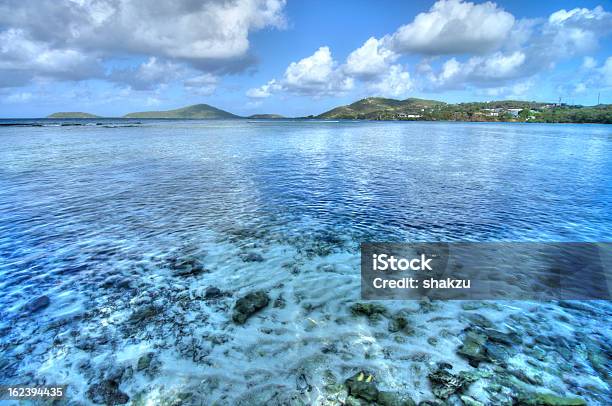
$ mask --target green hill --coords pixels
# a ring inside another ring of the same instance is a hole
[[[433,100],[428,100],[415,98],[411,98],[404,100],[399,100],[376,97],[371,97],[362,99],[349,105],[338,107],[321,114],[315,118],[330,119],[374,119],[378,118],[382,115],[396,115],[400,113],[411,114],[420,112],[424,109],[444,105],[445,103]]]
[[[177,109],[164,111],[150,111],[130,113],[125,115],[124,118],[149,118],[172,119],[224,119],[241,118],[238,116],[233,114],[216,108],[206,104],[198,104]]]
[[[275,114],[255,114],[247,117],[250,119],[284,119],[285,117],[281,115]]]
[[[454,104],[414,98],[399,100],[374,97],[370,97],[345,106],[340,106],[314,117],[308,118],[333,119],[397,120],[442,121],[504,122],[537,122],[560,123],[612,123],[612,105],[583,106],[515,100],[507,100],[480,102],[467,102]]]
[[[57,112],[47,116],[47,118],[60,119],[85,118],[100,118],[100,116],[94,115],[89,113],[79,112]]]

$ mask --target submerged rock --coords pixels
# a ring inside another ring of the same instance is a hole
[[[92,402],[100,404],[111,405],[126,404],[129,400],[129,396],[123,392],[119,390],[119,386],[117,382],[113,380],[104,380],[90,386],[87,391],[87,396]]]
[[[414,333],[414,330],[410,324],[410,321],[404,315],[400,314],[396,314],[389,320],[388,331],[393,333],[398,332],[402,332],[409,335]]]
[[[472,331],[468,331],[465,336],[462,344],[457,351],[458,354],[468,359],[471,365],[477,367],[480,362],[487,360],[485,344],[487,340],[485,335]]]
[[[376,405],[383,406],[416,406],[416,403],[410,398],[406,398],[401,396],[394,392],[380,391],[378,395]]]
[[[156,306],[154,305],[146,305],[137,309],[131,314],[129,318],[131,322],[135,323],[139,323],[156,316],[156,315],[162,311]]]
[[[575,397],[563,397],[552,394],[548,394],[538,393],[522,399],[519,398],[518,405],[525,406],[585,406],[587,405],[586,401],[581,398]]]
[[[286,304],[286,301],[281,293],[275,300],[273,304],[273,307],[276,308],[285,308]]]
[[[356,398],[363,399],[370,402],[374,402],[378,399],[379,392],[374,381],[374,375],[361,371],[356,374],[345,381],[345,385],[347,388],[349,395]]]
[[[205,299],[216,299],[221,297],[224,295],[222,291],[218,288],[211,286],[206,289],[204,296]]]
[[[350,308],[352,314],[356,316],[365,316],[371,319],[379,319],[381,315],[386,314],[388,310],[382,305],[374,303],[354,303]]]
[[[254,252],[247,252],[249,253],[244,253],[240,256],[244,263],[245,262],[263,262],[264,258],[258,253]]]
[[[23,310],[29,314],[32,314],[40,311],[46,308],[50,305],[50,300],[48,296],[42,295],[30,301],[23,306]]]
[[[472,324],[482,328],[487,328],[491,329],[495,327],[494,323],[489,320],[489,319],[482,315],[477,313],[463,313],[462,315],[465,319],[469,320]]]
[[[448,365],[444,365],[428,375],[429,380],[430,380],[434,396],[441,399],[446,399],[450,396],[465,389],[468,385],[476,380],[475,376],[465,373],[460,373],[456,375],[448,371]]]
[[[466,329],[464,338],[462,344],[457,351],[458,354],[468,359],[472,366],[477,367],[480,362],[487,361],[503,366],[507,364],[508,359],[516,354],[522,341],[519,335],[515,333],[505,333],[489,328],[482,328],[477,326],[473,326]]]
[[[467,406],[483,406],[485,405],[481,402],[476,400],[471,397],[465,395],[461,395],[460,398],[464,405]]]
[[[267,306],[270,300],[268,294],[263,291],[255,291],[257,292],[252,292],[237,300],[233,310],[232,320],[238,324],[244,324],[248,318],[261,309]]]
[[[489,328],[481,330],[483,331],[481,332],[487,336],[488,340],[501,344],[508,346],[517,345],[522,343],[521,337],[516,333],[505,333],[492,329]]]
[[[146,353],[139,358],[137,364],[137,370],[139,371],[148,369],[151,363],[153,357],[153,353]]]
[[[176,258],[172,259],[170,265],[175,276],[196,276],[207,271],[199,259],[192,257],[185,257],[183,258]]]

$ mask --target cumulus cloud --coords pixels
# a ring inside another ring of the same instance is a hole
[[[461,59],[454,57],[444,62],[435,74],[431,66],[422,76],[427,79],[426,87],[437,89],[462,89],[470,87],[489,88],[506,88],[509,82],[525,80],[539,73],[552,68],[561,60],[583,55],[597,48],[599,40],[612,31],[612,13],[605,12],[600,6],[591,10],[582,8],[557,11],[544,20],[520,20],[515,23],[512,29],[512,38],[501,46],[499,50]],[[583,62],[583,69],[593,65],[594,60],[587,56]]]
[[[550,15],[547,22],[542,29],[541,41],[544,43],[538,48],[547,47],[548,52],[552,52],[567,57],[587,52],[597,48],[599,39],[600,38],[612,32],[612,13],[606,11],[600,6],[593,9],[577,8],[568,11],[564,9],[558,11]]]
[[[75,78],[95,77],[101,71],[99,61],[119,56],[152,57],[177,63],[183,62],[203,71],[223,72],[242,69],[254,60],[249,53],[249,33],[268,27],[283,27],[285,23],[283,12],[285,0],[212,0],[208,1],[136,0],[6,0],[0,3],[0,58],[3,62],[1,71],[27,71],[20,76],[26,80],[34,75]]]
[[[402,69],[401,65],[397,64],[391,66],[386,73],[377,80],[369,84],[368,89],[374,94],[378,96],[391,97],[402,97],[407,96],[410,91],[413,90],[413,84],[409,72]]]
[[[386,47],[381,40],[371,37],[359,48],[350,53],[346,60],[345,70],[347,74],[352,76],[366,79],[380,75],[386,72],[390,64],[397,60],[399,56],[394,52]]]
[[[348,56],[344,64],[340,64],[333,59],[331,51],[327,46],[321,47],[311,55],[291,64],[286,68],[283,78],[279,80],[273,79],[259,87],[249,89],[246,94],[253,99],[260,99],[270,97],[274,92],[283,91],[291,93],[318,97],[342,94],[354,88],[355,80],[363,82],[369,90],[379,95],[392,96],[399,96],[405,94],[412,85],[409,73],[398,64],[391,65],[399,56],[384,46],[382,42],[372,37]]]
[[[342,69],[333,58],[328,46],[321,47],[311,55],[296,62],[292,62],[286,69],[282,80],[278,81],[274,79],[270,81],[261,87],[249,89],[246,95],[252,98],[263,98],[268,97],[275,91],[284,91],[295,94],[315,96],[317,97],[329,95],[336,95],[341,94],[353,88],[354,82],[352,78],[344,74]]]
[[[33,40],[25,31],[18,29],[10,29],[0,32],[0,76],[4,76],[7,81],[6,86],[25,84],[34,76],[67,80],[78,80],[86,78],[103,77],[103,71],[98,58],[75,49],[68,48],[56,49],[44,42]]]
[[[495,3],[489,2],[478,4],[456,0],[440,0],[434,4],[428,12],[418,14],[412,22],[402,26],[387,39],[395,51],[402,53],[418,53],[432,55],[475,53],[482,53],[499,48],[507,38],[515,22],[514,16],[500,8]]]
[[[523,76],[522,67],[525,61],[525,54],[520,51],[516,51],[510,54],[505,54],[501,52],[497,52],[487,56],[477,56],[469,58],[466,62],[459,62],[456,58],[452,58],[444,62],[438,74],[429,73],[428,79],[434,87],[449,89],[463,88],[467,86],[486,87],[496,87],[509,81]]]
[[[254,99],[261,99],[266,98],[271,96],[273,92],[282,89],[282,85],[273,79],[265,84],[257,88],[252,88],[247,91],[247,96]]]
[[[283,84],[283,88],[294,93],[318,95],[335,94],[341,93],[351,89],[353,86],[353,79],[345,76],[337,67],[337,63],[333,60],[329,47],[324,46],[320,48],[312,55],[297,62],[292,62],[287,68],[284,75]]]
[[[186,75],[186,68],[179,64],[168,61],[161,61],[155,57],[150,57],[148,60],[137,67],[113,70],[109,76],[110,80],[128,85],[135,90],[151,90],[168,83],[176,80]]]

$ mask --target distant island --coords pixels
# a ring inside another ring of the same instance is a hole
[[[256,114],[249,116],[246,118],[253,119],[282,119],[287,118],[281,115],[275,114]]]
[[[601,104],[594,106],[568,105],[563,103],[550,103],[509,100],[452,104],[439,101],[415,98],[400,100],[377,97],[369,97],[347,105],[337,107],[316,116],[299,117],[303,119],[389,120],[412,121],[453,121],[476,122],[530,122],[553,123],[597,123],[612,124],[612,104]],[[276,114],[256,114],[246,117],[242,117],[206,104],[197,104],[177,109],[162,111],[146,111],[126,114],[122,118],[155,119],[279,119],[286,117]],[[74,118],[103,118],[96,115],[80,112],[60,112],[52,114],[47,118],[63,119]]]
[[[206,104],[197,104],[173,110],[161,111],[150,111],[130,113],[122,117],[126,118],[144,118],[167,119],[228,119],[241,118],[241,117]]]
[[[70,119],[74,118],[83,119],[88,119],[99,118],[101,117],[93,114],[81,112],[57,112],[48,116],[47,118],[60,119]]]

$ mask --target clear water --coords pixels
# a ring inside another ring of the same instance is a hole
[[[103,125],[55,126],[58,122],[45,120],[42,127],[0,125],[0,341],[4,354],[0,382],[14,382],[16,378],[72,384],[76,399],[86,399],[85,389],[100,377],[102,365],[131,365],[147,349],[159,351],[160,367],[149,378],[136,373],[120,385],[133,397],[147,387],[146,396],[166,396],[168,390],[213,376],[223,377],[207,395],[222,403],[232,401],[268,379],[284,386],[308,352],[321,353],[317,345],[347,333],[347,342],[356,342],[344,324],[333,322],[359,294],[358,244],[364,241],[612,241],[612,126],[592,125],[279,121],[163,121],[122,122],[104,121]],[[235,298],[253,289],[265,289],[286,299],[288,306],[274,314],[266,311],[241,331],[227,321]],[[143,294],[162,307],[164,314],[136,332],[125,331],[126,318]],[[186,256],[198,258],[210,272],[192,278],[172,275],[168,260]],[[201,357],[184,355],[185,337],[200,339],[212,333],[226,336],[226,344],[202,343]],[[193,299],[202,288],[213,285],[232,293],[213,304]],[[50,297],[49,307],[24,315],[23,304],[42,295]],[[602,303],[600,328],[609,340],[610,322],[608,304]],[[94,349],[76,349],[76,330],[95,341]],[[285,330],[267,343],[260,343],[265,324]],[[552,304],[516,304],[520,306],[542,306],[542,314],[553,317],[560,308]],[[591,396],[580,382],[573,388],[566,382],[556,389]],[[227,349],[243,354],[260,345],[266,355],[259,357],[229,354]],[[437,311],[451,316],[460,311],[457,304],[445,304]],[[461,362],[452,351],[437,350],[433,356]],[[337,359],[330,364],[369,362],[361,353],[357,359]],[[183,289],[191,298],[181,309],[175,305]],[[258,252],[264,261],[244,261],[244,254]],[[589,324],[581,319],[581,327],[562,327],[589,333]],[[298,336],[308,342],[300,351],[294,347]],[[361,321],[363,329],[375,335],[376,327]],[[596,403],[610,395],[609,388],[593,399]],[[375,368],[395,368],[389,359]],[[319,316],[314,333],[307,323]],[[501,319],[509,313],[504,310],[489,317]],[[113,281],[129,279],[118,288]],[[89,367],[76,367],[87,358]],[[421,345],[417,339],[404,347]],[[425,391],[413,397],[427,399]]]

